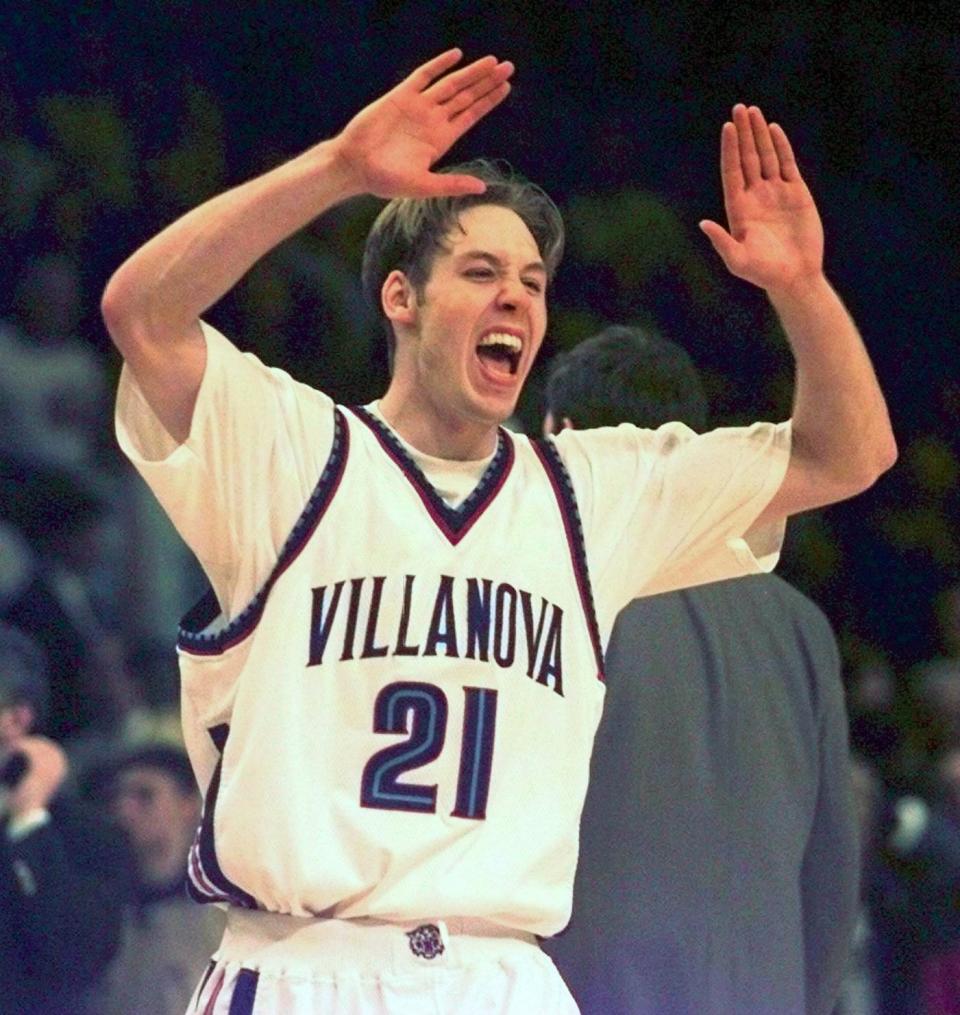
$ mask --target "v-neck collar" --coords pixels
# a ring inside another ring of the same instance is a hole
[[[484,473],[471,493],[457,508],[450,507],[439,494],[388,426],[363,406],[351,406],[351,411],[371,430],[383,449],[405,476],[419,496],[433,521],[452,545],[457,545],[489,506],[503,485],[513,465],[515,454],[512,439],[504,428],[498,427],[498,441],[497,448]]]

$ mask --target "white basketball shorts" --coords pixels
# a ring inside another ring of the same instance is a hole
[[[189,1015],[407,1015],[577,1015],[578,1008],[551,960],[541,951],[535,936],[474,919],[452,919],[403,924],[367,919],[348,920],[303,918],[230,908],[224,938],[192,1000]]]

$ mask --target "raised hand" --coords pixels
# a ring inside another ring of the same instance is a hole
[[[514,65],[489,55],[453,72],[462,55],[460,49],[452,49],[423,64],[402,82],[355,116],[334,141],[340,162],[348,167],[363,191],[385,198],[451,196],[484,192],[483,182],[468,175],[432,173],[431,168],[461,136],[508,96]]]
[[[62,748],[52,740],[41,736],[32,735],[20,738],[14,748],[26,756],[27,766],[25,773],[14,789],[9,792],[7,799],[7,809],[13,817],[24,815],[38,808],[45,808],[58,791],[68,772],[68,763]]]
[[[798,169],[791,146],[783,130],[776,124],[768,124],[759,108],[737,104],[733,110],[733,121],[724,123],[721,139],[721,174],[728,230],[707,219],[699,224],[731,273],[773,293],[790,289],[822,274],[823,254],[823,230],[814,201]]]

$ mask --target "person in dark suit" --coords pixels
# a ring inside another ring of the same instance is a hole
[[[619,615],[606,654],[607,698],[592,761],[571,923],[565,933],[545,943],[585,1015],[829,1015],[839,991],[857,912],[859,844],[851,788],[846,718],[837,647],[829,624],[818,607],[778,576],[753,575],[637,600]],[[556,360],[547,382],[545,431],[628,423],[654,428],[672,419],[701,430],[706,422],[706,402],[699,376],[685,351],[655,334],[614,326]]]
[[[65,754],[57,743],[32,731],[42,720],[47,691],[45,658],[37,646],[23,631],[0,623],[0,890],[0,1009],[7,1015],[79,1015],[88,1011],[85,999],[88,990],[101,974],[118,946],[122,904],[128,881],[129,861],[118,834],[62,791],[69,770]]]

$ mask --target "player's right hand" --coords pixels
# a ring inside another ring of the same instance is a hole
[[[490,55],[457,70],[452,70],[463,56],[460,49],[452,49],[423,64],[393,89],[362,110],[333,141],[335,154],[358,190],[384,198],[450,196],[483,193],[484,183],[473,176],[431,173],[431,168],[467,130],[471,128],[509,94],[514,65]]]

